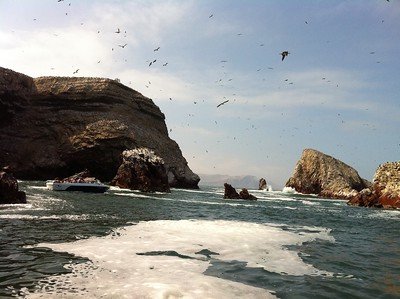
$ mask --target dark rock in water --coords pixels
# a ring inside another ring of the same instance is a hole
[[[139,148],[137,149],[124,151],[122,155],[123,161],[118,170],[117,174],[112,181],[111,184],[122,188],[126,188],[134,190],[139,190],[145,192],[170,192],[170,188],[168,183],[168,179],[164,165],[164,161],[150,150],[146,148]]]
[[[332,157],[312,149],[305,149],[295,168],[293,175],[286,183],[286,187],[294,188],[297,192],[307,194],[316,194],[322,197],[344,199],[349,199],[357,195],[359,191],[363,190],[371,185],[370,183],[359,176],[356,170],[344,163]]]
[[[247,189],[245,188],[244,188],[240,191],[239,195],[241,199],[248,200],[256,200],[258,199],[254,196],[250,194],[249,193]]]
[[[236,199],[253,200],[257,200],[257,198],[249,193],[247,189],[245,188],[244,188],[239,192],[241,193],[237,193],[236,189],[229,184],[225,182],[224,187],[225,188],[224,195],[224,199]]]
[[[11,165],[16,176],[21,179],[42,180],[57,177],[66,177],[87,168],[96,177],[103,181],[109,181],[114,177],[119,166],[121,153],[128,148],[146,147],[151,148],[164,160],[166,171],[171,187],[198,188],[199,177],[191,171],[177,143],[169,138],[164,115],[151,99],[128,87],[114,80],[103,78],[65,77],[42,77],[34,79],[28,76],[0,67],[0,165]]]
[[[363,190],[358,194],[349,200],[348,204],[351,205],[367,207],[390,208],[400,208],[400,162],[389,162],[379,166],[374,176],[373,185],[369,188]]]
[[[266,190],[267,188],[267,183],[265,179],[263,178],[262,177],[259,181],[259,186],[258,190]]]
[[[18,183],[17,181],[12,174],[5,171],[0,171],[0,204],[15,204],[26,203],[26,196],[25,192],[21,191],[18,190]]]
[[[228,183],[224,183],[224,189],[225,187],[224,195],[224,199],[240,199],[240,195],[237,193],[236,189],[229,184]]]

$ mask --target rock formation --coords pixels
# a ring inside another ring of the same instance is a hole
[[[267,188],[267,183],[265,179],[263,178],[262,177],[259,181],[259,186],[258,190],[266,190]]]
[[[12,174],[7,171],[7,169],[3,169],[0,173],[0,204],[13,204],[26,203],[26,196],[25,192],[19,190],[17,181]]]
[[[224,183],[224,199],[236,199],[253,200],[257,200],[257,198],[249,193],[247,189],[245,188],[244,188],[239,192],[241,193],[237,193],[236,189],[229,184],[228,183]]]
[[[363,190],[358,194],[349,200],[348,204],[352,205],[368,207],[399,208],[400,208],[400,162],[389,162],[379,166],[374,177],[372,186]]]
[[[161,158],[154,154],[154,152],[146,148],[136,148],[138,149],[124,151],[122,155],[123,161],[115,177],[110,184],[123,188],[126,188],[134,190],[139,190],[145,192],[170,192],[167,175],[164,166],[164,162]]]
[[[245,188],[243,188],[239,193],[240,198],[246,200],[257,200],[257,198],[253,195],[249,194],[248,190]]]
[[[305,194],[316,194],[322,197],[344,199],[349,199],[357,195],[359,191],[370,186],[370,183],[359,176],[356,170],[344,163],[332,157],[312,149],[305,149],[299,161],[298,161],[292,176],[287,182],[286,187],[294,188],[297,192]]]
[[[17,177],[23,179],[47,179],[57,177],[65,177],[87,168],[95,176],[103,181],[110,181],[114,176],[121,162],[120,157],[124,150],[143,146],[151,149],[164,160],[169,183],[173,187],[198,188],[199,177],[191,171],[177,143],[169,138],[164,115],[152,100],[114,80],[102,78],[68,77],[42,77],[34,79],[8,69],[0,68],[0,165],[11,165]]]

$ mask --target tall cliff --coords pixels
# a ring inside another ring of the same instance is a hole
[[[177,143],[169,138],[164,115],[152,100],[114,80],[102,78],[68,77],[42,77],[34,79],[22,74],[0,67],[0,165],[10,165],[15,176],[21,179],[48,179],[56,177],[65,177],[86,168],[95,176],[104,181],[109,181],[114,177],[121,162],[121,154],[124,150],[140,147],[148,147],[164,160],[169,182],[172,187],[198,188],[199,177],[191,171]]]
[[[305,149],[299,161],[298,161],[292,176],[287,182],[285,186],[294,188],[298,192],[308,194],[316,194],[323,197],[347,199],[355,195],[361,190],[370,186],[369,182],[361,178],[355,169],[344,163],[336,159],[321,152],[311,149]]]

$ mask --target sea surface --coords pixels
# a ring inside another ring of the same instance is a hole
[[[27,298],[264,298],[400,298],[400,211],[362,208],[347,206],[345,201],[332,200],[281,192],[250,191],[259,201],[223,200],[223,188],[203,187],[199,190],[172,189],[170,194],[148,194],[114,188],[104,194],[92,194],[76,192],[59,192],[46,190],[42,181],[19,182],[20,189],[27,192],[28,205],[0,205],[0,298],[14,297]]]

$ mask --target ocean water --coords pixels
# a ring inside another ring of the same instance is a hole
[[[223,188],[203,187],[199,190],[173,189],[171,194],[147,194],[114,188],[103,195],[74,192],[58,192],[46,190],[43,182],[20,182],[20,188],[27,192],[28,205],[8,205],[0,207],[0,298],[14,297],[25,298],[327,298],[400,298],[400,211],[348,207],[345,201],[318,199],[314,197],[278,192],[249,191],[260,199],[254,202],[234,200],[223,200]]]

